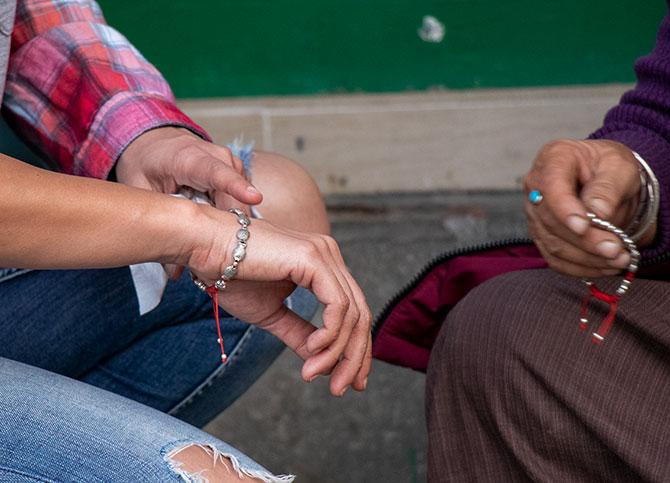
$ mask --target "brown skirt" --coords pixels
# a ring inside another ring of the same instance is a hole
[[[670,481],[670,282],[638,280],[621,300],[614,326],[602,345],[593,345],[590,334],[609,312],[604,303],[592,300],[589,316],[592,322],[588,333],[578,329],[580,305],[587,290],[581,281],[544,270],[516,272],[493,279],[470,293],[448,316],[433,349],[428,371],[426,400],[429,441],[429,482],[455,481]],[[607,288],[618,285],[619,279],[613,279]]]

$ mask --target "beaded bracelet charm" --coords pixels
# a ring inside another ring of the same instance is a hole
[[[640,258],[640,254],[634,242],[624,231],[610,223],[599,218],[594,213],[586,213],[592,225],[616,235],[622,242],[625,248],[630,254],[630,261],[625,274],[616,292],[612,294],[601,291],[592,281],[587,280],[583,280],[588,287],[589,291],[582,304],[581,308],[579,328],[586,331],[589,321],[587,317],[589,303],[592,297],[609,304],[610,309],[607,316],[596,331],[592,333],[592,342],[596,344],[601,344],[612,327],[616,314],[619,302],[621,298],[629,289],[635,277],[637,271]]]
[[[237,244],[232,253],[233,262],[224,269],[223,273],[220,277],[212,286],[208,286],[200,280],[194,277],[192,279],[195,285],[211,297],[218,338],[216,342],[220,345],[222,363],[227,362],[227,357],[222,336],[219,314],[218,297],[219,292],[225,290],[227,281],[231,280],[236,276],[239,265],[244,259],[246,255],[247,243],[250,237],[250,233],[248,228],[251,222],[248,216],[241,210],[237,208],[232,208],[227,211],[237,216],[237,220],[241,227],[236,234]]]

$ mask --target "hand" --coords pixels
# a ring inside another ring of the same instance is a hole
[[[173,127],[162,127],[145,132],[133,141],[125,150],[116,165],[117,180],[123,184],[169,194],[177,193],[182,186],[187,186],[208,194],[218,208],[223,210],[233,207],[240,207],[248,212],[246,205],[259,204],[262,200],[262,194],[246,179],[242,161],[233,155],[227,147],[207,142],[186,129]],[[184,267],[168,264],[163,267],[172,279],[180,277]]]
[[[593,212],[599,217],[625,229],[635,214],[639,200],[640,180],[638,165],[629,148],[617,142],[602,140],[577,141],[571,140],[560,140],[549,143],[541,149],[524,181],[526,195],[532,190],[539,190],[544,198],[540,205],[532,205],[526,198],[525,209],[531,233],[538,248],[552,269],[570,275],[581,277],[596,277],[617,274],[629,264],[630,256],[616,236],[591,226],[586,216],[586,212]],[[639,247],[650,244],[655,237],[656,227],[655,223],[638,243]]]
[[[323,235],[307,234],[275,226],[264,220],[254,220],[246,257],[239,267],[237,278],[229,283],[219,300],[220,305],[229,313],[252,324],[258,325],[276,336],[305,360],[302,371],[303,378],[309,382],[319,375],[331,375],[330,388],[333,395],[341,396],[350,385],[357,390],[365,390],[371,366],[371,314],[361,290],[347,270],[336,243],[332,238]],[[200,234],[197,245],[187,249],[188,257],[187,264],[195,275],[210,286],[217,279],[230,258],[235,240],[226,241],[222,234],[221,222],[233,223],[230,233],[234,233],[236,221],[231,215],[203,206],[199,207],[209,221],[200,220],[195,225]],[[323,314],[324,326],[318,329],[287,308],[282,301],[292,290],[296,284],[312,291],[325,307]]]
[[[208,194],[218,208],[223,209],[241,205],[254,205],[262,202],[262,194],[245,178],[243,164],[238,158],[233,156],[228,148],[205,141],[186,129],[173,127],[162,127],[145,132],[131,143],[119,159],[116,166],[116,175],[119,182],[133,186],[169,194],[176,193],[181,186],[187,186]]]

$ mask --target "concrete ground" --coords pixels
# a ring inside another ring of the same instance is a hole
[[[425,482],[426,466],[426,437],[423,408],[424,374],[375,361],[367,392],[361,394],[349,392],[341,399],[330,396],[326,379],[307,384],[300,379],[300,360],[287,350],[251,390],[205,429],[251,455],[274,471],[299,475],[298,481],[331,483],[350,482]],[[353,274],[362,286],[374,313],[379,313],[387,301],[436,255],[455,248],[492,240],[526,235],[521,194],[517,192],[479,193],[466,194],[431,193],[427,194],[340,196],[327,198],[335,237]]]

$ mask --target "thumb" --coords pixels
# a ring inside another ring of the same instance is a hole
[[[216,167],[211,182],[211,187],[216,194],[223,193],[228,195],[240,202],[247,205],[255,205],[260,203],[263,198],[259,190],[249,182],[246,178],[229,167],[221,164]]]
[[[259,204],[262,200],[262,194],[241,174],[221,160],[212,156],[195,157],[181,163],[176,171],[175,179],[178,185],[191,187],[199,191],[208,193],[215,192],[221,192],[229,195],[244,204]]]

